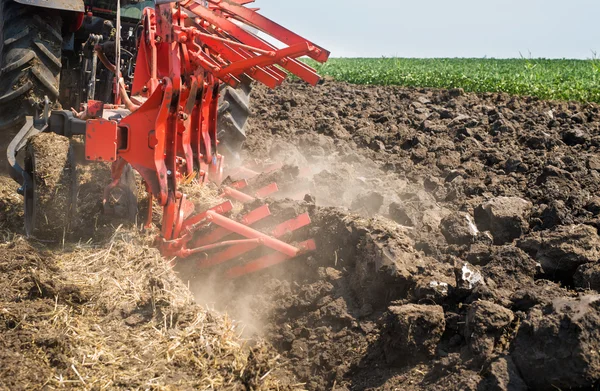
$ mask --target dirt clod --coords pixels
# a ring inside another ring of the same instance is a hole
[[[510,356],[503,356],[496,359],[490,364],[488,369],[485,372],[484,380],[481,388],[492,391],[525,391],[529,389],[523,380],[514,363]]]
[[[488,301],[479,301],[472,304],[467,314],[466,321],[466,333],[469,347],[473,355],[487,357],[493,354],[496,344],[508,344],[507,340],[501,340],[508,327],[514,319],[512,311],[501,306]]]
[[[597,258],[595,250],[597,219],[600,209],[593,198],[600,189],[600,178],[595,174],[598,143],[593,135],[600,125],[599,107],[494,94],[473,95],[459,90],[447,91],[385,87],[362,87],[327,81],[312,91],[295,82],[273,94],[256,91],[264,105],[253,121],[246,154],[267,153],[285,142],[288,156],[305,156],[305,165],[315,167],[311,180],[317,208],[339,206],[357,214],[317,212],[326,218],[313,220],[318,226],[319,254],[311,260],[328,271],[317,276],[329,280],[333,287],[318,304],[333,303],[342,312],[327,311],[333,318],[316,317],[304,310],[294,316],[293,329],[305,327],[308,320],[319,319],[319,326],[346,329],[328,341],[320,340],[321,351],[339,358],[335,377],[317,369],[319,360],[311,358],[313,375],[307,375],[309,364],[299,363],[299,372],[311,389],[327,389],[326,384],[349,389],[524,389],[530,374],[515,365],[515,336],[524,317],[559,300],[578,296],[570,287],[594,289],[591,275]],[[390,364],[384,359],[395,351],[388,342],[392,316],[387,309],[438,305],[443,308],[445,327],[434,354],[415,364],[394,358]],[[374,211],[362,207],[369,192],[383,196],[380,213],[397,225],[368,220]],[[352,335],[352,353],[339,354],[340,335]],[[299,277],[296,293],[317,283],[308,273]],[[270,312],[269,322],[286,322],[290,317]],[[302,104],[288,107],[286,103],[304,96]],[[569,235],[569,226],[586,225]],[[315,324],[304,334],[317,335]],[[587,386],[597,381],[588,377]],[[291,301],[300,294],[291,293]]]
[[[444,311],[441,306],[433,306],[408,304],[403,306],[393,306],[389,308],[390,316],[387,327],[383,332],[384,353],[386,358],[386,362],[390,365],[400,366],[430,358],[434,356],[437,348],[445,329]]]
[[[525,374],[524,380],[530,388],[545,389],[555,387],[563,389],[585,387],[599,380],[600,366],[600,359],[596,353],[600,343],[600,334],[595,326],[600,320],[598,305],[600,301],[600,295],[586,296],[576,299],[554,299],[551,305],[535,308],[530,311],[520,327],[515,339],[513,357],[520,373]]]
[[[578,266],[588,263],[595,262],[600,258],[600,238],[595,227],[587,225],[571,225],[569,226],[562,226],[554,230],[536,233],[523,239],[521,245],[523,249],[532,253],[537,261],[539,262],[546,273],[556,273],[570,275],[574,273]]]
[[[456,244],[463,245],[473,243],[477,238],[479,231],[476,226],[473,219],[469,214],[462,212],[458,212],[445,217],[441,222],[441,231],[449,244]]]
[[[494,238],[494,243],[499,245],[511,242],[515,239],[520,237],[528,231],[529,227],[528,220],[533,206],[532,203],[521,198],[515,197],[498,197],[484,203],[475,210],[475,216],[477,223],[481,230],[485,231],[489,230]]]

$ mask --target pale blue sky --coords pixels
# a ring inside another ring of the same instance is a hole
[[[519,57],[519,52],[526,56],[556,58],[590,58],[594,49],[600,57],[600,0],[393,0],[257,0],[252,6],[260,7],[262,14],[332,51],[332,57],[378,57],[385,56],[414,57],[483,57],[510,58]]]

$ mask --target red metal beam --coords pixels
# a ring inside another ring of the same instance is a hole
[[[219,227],[210,233],[201,237],[192,243],[191,248],[208,245],[208,244],[216,242],[232,234],[232,232],[223,227]],[[240,222],[246,226],[250,226],[263,219],[271,215],[268,205],[264,205],[252,211],[243,217]]]
[[[195,2],[194,0],[187,0],[179,4],[211,24],[220,28],[239,41],[249,45],[257,47],[266,50],[277,50],[274,46],[257,37],[226,18],[217,14],[204,6]],[[316,85],[321,78],[313,69],[297,60],[291,59],[283,59],[277,64],[311,84]]]
[[[216,206],[212,208],[208,211],[201,213],[191,217],[183,222],[182,227],[182,231],[185,232],[186,228],[193,226],[203,221],[206,217],[208,212],[212,211],[216,213],[223,214],[229,212],[233,209],[233,205],[230,200]]]
[[[229,74],[236,76],[243,73],[247,70],[257,66],[264,66],[276,63],[287,58],[295,58],[304,55],[313,51],[315,49],[306,43],[301,43],[296,45],[283,49],[244,60],[231,63],[230,65],[223,68],[216,75],[218,78],[223,80],[225,75]]]
[[[255,194],[257,198],[263,198],[275,193],[279,191],[279,189],[276,183],[272,183],[268,185],[258,190],[257,190]]]
[[[225,44],[218,42],[211,38],[205,37],[201,40],[213,50],[224,58],[231,62],[245,60],[251,56],[244,56],[242,48],[233,48]],[[258,66],[246,72],[244,72],[254,79],[264,84],[270,88],[274,88],[280,85],[285,78],[275,73],[268,67],[262,67]]]
[[[211,267],[231,260],[257,248],[258,245],[247,244],[249,245],[245,245],[233,246],[226,250],[210,256],[208,259],[200,261],[197,265],[201,268]],[[289,232],[292,232],[308,225],[312,222],[307,212],[283,223],[277,226],[271,233],[272,237],[279,238]]]
[[[207,211],[207,218],[216,224],[242,236],[251,239],[263,239],[260,243],[272,249],[290,256],[298,255],[299,249],[286,243],[276,239],[259,231],[258,231],[220,215],[212,211]]]
[[[293,258],[281,253],[274,252],[240,266],[234,267],[228,270],[225,274],[225,278],[234,279],[249,274],[254,273],[279,264]],[[316,245],[313,239],[298,244],[298,247],[303,252],[312,251],[316,250]]]
[[[237,201],[244,203],[248,203],[252,202],[256,200],[256,198],[251,196],[232,188],[228,187],[224,187],[223,189],[223,193],[220,197],[226,197],[234,199]]]
[[[238,20],[258,29],[263,32],[275,38],[286,45],[291,46],[302,43],[308,43],[318,49],[312,52],[308,56],[319,62],[323,63],[328,60],[330,53],[326,50],[314,44],[306,39],[250,9],[245,7],[241,4],[229,0],[208,0],[209,2],[232,15]]]

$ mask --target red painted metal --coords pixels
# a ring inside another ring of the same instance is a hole
[[[210,243],[214,243],[232,234],[232,232],[223,227],[219,227],[210,233],[204,236],[203,236],[192,242],[192,248],[208,245]],[[271,215],[268,205],[263,205],[244,216],[240,221],[243,225],[250,226],[267,217]]]
[[[225,278],[234,279],[249,274],[254,273],[279,264],[288,260],[293,259],[285,254],[277,252],[273,252],[243,265],[234,267],[225,272]],[[316,250],[316,245],[313,239],[298,244],[298,247],[302,253]]]
[[[258,247],[259,246],[250,244],[248,245],[242,245],[230,247],[229,249],[213,255],[208,259],[200,261],[197,265],[201,268],[211,267],[228,261],[238,257]],[[277,226],[271,233],[272,237],[279,238],[287,233],[292,232],[305,226],[309,225],[311,221],[309,216],[305,213],[283,223]],[[295,255],[298,252],[292,254],[277,250],[291,257]]]
[[[222,197],[232,198],[233,199],[239,201],[243,203],[248,203],[252,202],[256,200],[256,198],[251,196],[232,188],[228,187],[224,187]]]
[[[247,238],[257,239],[260,238],[262,244],[277,251],[281,252],[290,256],[294,256],[298,253],[298,249],[284,242],[277,240],[270,236],[220,215],[212,211],[207,211],[209,221],[211,221],[218,225]]]
[[[87,120],[86,133],[85,154],[87,160],[105,162],[114,162],[117,158],[118,127],[117,122],[101,119]],[[100,142],[95,142],[96,140],[100,140]]]
[[[272,184],[266,186],[258,190],[257,190],[255,194],[257,198],[263,198],[275,193],[279,191],[279,189],[276,183],[272,183]]]
[[[248,185],[248,184],[247,180],[241,180],[231,184],[231,187],[237,190],[241,190],[247,187]]]
[[[323,63],[330,56],[328,51],[258,14],[257,9],[245,7],[251,0],[184,0],[178,3],[165,3],[144,9],[131,99],[123,88],[120,94],[132,112],[120,121],[89,120],[86,134],[86,155],[93,160],[113,161],[112,185],[116,184],[125,164],[129,164],[140,173],[151,197],[146,226],[152,223],[152,199],[163,208],[159,249],[167,256],[188,256],[195,252],[204,252],[225,246],[230,247],[226,251],[237,251],[261,244],[289,257],[293,257],[302,250],[247,227],[269,214],[268,207],[252,212],[239,223],[222,215],[232,211],[233,205],[228,201],[208,211],[192,215],[192,204],[181,191],[181,183],[194,175],[200,183],[210,180],[220,184],[223,175],[224,159],[218,151],[217,124],[219,92],[224,83],[236,86],[244,75],[273,88],[280,85],[290,72],[314,85],[320,79],[314,69],[297,59],[305,55]],[[250,202],[278,191],[275,184],[259,190],[254,197],[238,191],[247,187],[247,182],[237,182],[223,190],[225,196],[244,202]],[[246,24],[283,43],[284,48],[277,48],[259,36],[241,27],[238,22]],[[242,236],[241,242],[215,243],[232,233]],[[258,171],[240,168],[238,172],[246,178],[258,175]],[[194,240],[194,234],[205,231],[215,225],[222,227]],[[193,15],[195,24],[187,21]],[[97,116],[99,111],[91,108]]]
[[[189,250],[188,254],[191,255],[197,254],[212,250],[219,248],[231,246],[236,245],[258,245],[263,244],[263,238],[257,238],[255,239],[245,239],[226,241],[215,243],[201,247],[195,248]]]
[[[303,213],[305,214],[301,214],[295,218],[287,221],[277,226],[272,232],[272,236],[279,238],[288,233],[289,233],[306,226],[312,222],[308,213]]]
[[[223,16],[222,13],[211,10],[198,3],[194,0],[188,0],[181,3],[180,4],[185,8],[198,16],[201,21],[207,22],[209,26],[217,26],[221,29],[223,33],[236,40],[245,44],[253,46],[260,50],[268,50],[277,51],[276,47],[234,23],[229,18],[235,18],[235,15],[228,17]],[[316,85],[320,78],[314,69],[295,59],[306,55],[313,54],[314,50],[320,50],[314,45],[307,41],[307,49],[304,53],[291,57],[280,59],[272,63],[280,66],[311,84]],[[255,58],[250,51],[243,51],[243,55]],[[222,80],[228,83],[230,80]],[[211,45],[210,41],[205,44]],[[272,32],[267,33],[269,36]]]
[[[72,20],[70,28],[70,32],[75,32],[79,30],[83,24],[84,19],[86,14],[83,12],[77,12],[75,16]]]
[[[89,118],[97,118],[102,117],[104,108],[105,107],[104,102],[95,100],[90,100],[87,102],[87,106],[86,113]]]
[[[182,229],[186,229],[195,225],[199,223],[205,219],[208,211],[206,211],[186,220],[183,224]],[[220,214],[224,214],[229,212],[233,209],[233,205],[230,200],[225,202],[214,207],[208,210]]]
[[[315,47],[315,50],[308,54],[312,58],[317,61],[322,62],[327,61],[330,54],[328,51],[311,43],[307,40],[261,15],[245,7],[241,4],[229,1],[217,0],[208,0],[208,2],[218,7],[231,15],[236,19],[256,28],[281,42],[290,46],[297,44],[302,44],[307,43]]]

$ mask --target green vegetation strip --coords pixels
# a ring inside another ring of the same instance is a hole
[[[570,100],[600,103],[600,60],[557,60],[535,59],[413,59],[392,58],[370,59],[345,59],[335,58],[323,65],[310,61],[310,65],[316,67],[320,74],[332,77],[337,80],[356,84],[377,85],[394,85],[414,87],[451,88],[462,88],[466,91],[477,92],[504,92],[516,95],[528,95],[550,100]]]

